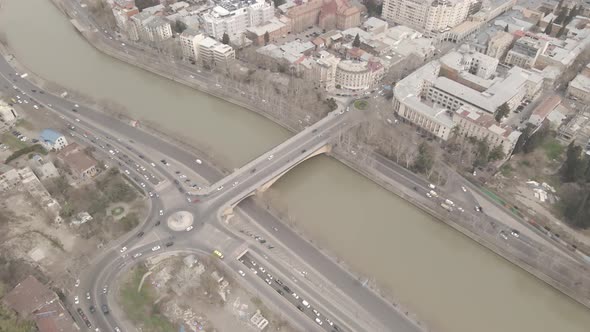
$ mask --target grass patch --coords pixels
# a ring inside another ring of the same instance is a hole
[[[16,123],[15,125],[24,129],[30,130],[34,130],[34,128],[32,124],[28,121],[24,119],[19,119]]]
[[[125,211],[123,207],[116,207],[111,210],[111,214],[114,216],[118,216],[124,213],[124,211]]]
[[[13,160],[18,158],[23,155],[35,153],[44,154],[42,155],[47,155],[48,152],[46,151],[44,147],[39,144],[35,144],[33,145],[24,147],[15,152],[7,158],[5,162],[7,163]]]
[[[142,331],[147,332],[167,332],[177,330],[171,322],[159,312],[158,305],[154,305],[155,299],[155,295],[151,289],[149,283],[144,282],[142,289],[138,293],[137,289],[142,277],[148,270],[143,267],[137,267],[131,271],[129,280],[125,283],[121,289],[119,300],[123,310],[129,319],[140,326]]]
[[[565,149],[563,145],[561,145],[557,139],[553,138],[547,138],[542,147],[545,152],[546,156],[551,160],[554,160],[559,159]]]
[[[517,163],[521,166],[528,167],[532,166],[531,165],[531,164],[528,160],[524,159],[526,160],[522,160]]]
[[[28,146],[26,143],[21,141],[16,137],[9,132],[6,132],[2,134],[2,143],[3,143],[8,146],[10,150],[14,151],[18,151]]]
[[[359,109],[360,110],[365,110],[368,106],[368,102],[365,100],[359,99],[361,100],[356,100],[354,103],[355,108]]]
[[[0,304],[0,331],[21,332],[27,332],[36,330],[32,321],[28,320],[24,320],[18,317],[15,312],[7,308]]]
[[[506,177],[510,176],[511,175],[513,170],[512,166],[508,164],[504,164],[500,169],[501,174]]]

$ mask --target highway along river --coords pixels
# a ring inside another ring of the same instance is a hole
[[[304,163],[282,179],[273,187],[298,223],[315,241],[345,260],[355,269],[373,277],[382,285],[392,290],[399,300],[413,311],[435,331],[454,332],[542,331],[587,332],[590,325],[590,311],[446,226],[437,222],[405,202],[328,157],[319,157]],[[245,110],[114,60],[97,52],[78,35],[65,17],[47,0],[1,0],[0,31],[22,63],[44,78],[100,99],[109,99],[126,107],[133,116],[161,124],[164,129],[187,137],[193,145],[207,148],[229,168],[238,166],[287,138],[288,133],[270,122]]]

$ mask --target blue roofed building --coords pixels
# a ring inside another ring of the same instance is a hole
[[[50,129],[44,129],[40,134],[39,139],[40,143],[48,150],[60,150],[69,144],[68,143],[64,135],[54,130]]]

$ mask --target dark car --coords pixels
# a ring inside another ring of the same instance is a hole
[[[279,279],[275,279],[275,282],[280,285],[283,286],[284,285],[282,281]]]
[[[78,112],[77,109],[72,109],[73,112]]]
[[[173,245],[175,243],[171,241],[169,243],[168,241],[165,245],[167,246],[165,247],[169,247]]]
[[[291,291],[289,287],[285,286],[283,288],[286,292],[291,293]]]
[[[108,306],[105,304],[103,304],[102,307],[101,307],[104,314],[108,314],[109,312]]]
[[[303,312],[304,310],[304,308],[300,305],[298,305],[297,308],[301,311]]]
[[[89,309],[91,313],[94,313],[96,311],[94,306],[90,306]]]
[[[159,219],[155,224],[155,226],[159,226],[161,223],[161,222]]]
[[[284,294],[282,290],[279,289],[275,290],[279,293],[277,294],[283,295]]]
[[[144,232],[142,231],[138,233],[137,236],[139,238],[141,238],[144,234]]]

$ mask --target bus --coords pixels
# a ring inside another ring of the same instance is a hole
[[[223,259],[224,257],[224,256],[219,250],[215,250],[214,249],[213,254],[216,256],[220,259]]]

